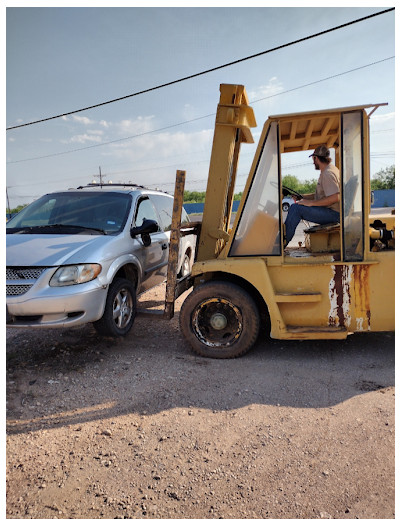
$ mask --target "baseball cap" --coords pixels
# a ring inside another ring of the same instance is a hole
[[[320,147],[319,145],[309,157],[317,156],[318,157],[326,157],[324,158],[330,157],[330,152],[328,148],[324,145],[321,145]]]

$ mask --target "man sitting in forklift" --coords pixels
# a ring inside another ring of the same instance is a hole
[[[339,222],[340,218],[339,208],[340,192],[340,181],[339,170],[332,162],[329,150],[325,144],[317,147],[311,155],[316,170],[320,170],[320,174],[315,193],[304,195],[302,199],[298,201],[290,207],[285,223],[285,237],[284,246],[286,247],[292,239],[298,225],[302,219],[321,225]]]

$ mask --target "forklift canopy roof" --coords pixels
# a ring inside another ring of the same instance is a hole
[[[380,106],[386,105],[385,103],[381,103],[325,110],[292,114],[275,115],[269,117],[269,121],[279,121],[280,125],[281,153],[310,150],[322,144],[326,144],[328,148],[338,147],[340,130],[339,121],[341,113],[371,108],[373,108],[368,117]]]

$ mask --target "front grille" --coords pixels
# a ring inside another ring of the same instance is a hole
[[[6,295],[9,296],[18,296],[23,294],[27,292],[32,286],[32,284],[27,284],[25,285],[6,285]]]
[[[19,296],[25,294],[46,269],[46,267],[6,267],[6,296]]]
[[[35,280],[39,278],[39,277],[46,268],[47,267],[31,267],[33,268],[25,267],[7,267],[6,272],[6,279],[15,280],[25,280],[23,279],[31,280]]]

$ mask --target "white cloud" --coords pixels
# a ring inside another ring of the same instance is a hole
[[[379,114],[375,115],[375,114],[371,116],[371,124],[378,125],[385,123],[383,124],[392,123],[394,126],[395,118],[395,112],[390,112],[392,113],[388,113],[379,115]]]
[[[252,103],[259,100],[266,99],[277,94],[278,93],[282,92],[284,88],[282,83],[278,79],[277,77],[271,77],[267,84],[258,87],[248,92],[249,101]]]
[[[65,116],[65,115],[61,117],[62,120],[67,122],[71,122],[71,121],[86,125],[93,124],[96,122],[84,116],[77,115]]]
[[[199,111],[197,106],[190,104],[185,103],[183,110],[183,118],[187,120],[190,120],[195,119],[199,117]]]
[[[98,143],[102,141],[102,137],[99,135],[79,134],[81,135],[76,135],[70,138],[67,142],[71,143],[75,143],[84,144],[88,142],[91,142]]]
[[[114,147],[114,152],[118,151],[119,155],[138,160],[147,160],[167,158],[177,155],[182,158],[190,159],[193,152],[209,153],[213,134],[213,129],[191,133],[177,132],[175,133],[165,132],[148,135],[144,137],[140,137],[127,143],[113,145]]]
[[[96,135],[103,136],[104,134],[104,130],[97,130],[93,129],[95,130],[87,130],[87,133],[92,135]]]
[[[125,119],[118,122],[114,125],[118,131],[122,135],[134,135],[151,131],[156,127],[154,120],[154,116],[153,115],[149,116],[144,117],[140,116],[133,120],[129,119]]]
[[[86,125],[92,124],[96,121],[94,121],[86,117],[81,116],[77,115],[73,115],[72,118],[73,121]]]
[[[119,160],[118,164],[126,165],[128,170],[124,170],[124,181],[133,180],[138,184],[149,185],[160,185],[164,184],[171,185],[175,181],[176,170],[180,169],[187,170],[187,179],[207,179],[212,140],[214,130],[210,129],[191,133],[177,132],[165,132],[147,135],[127,142],[110,145],[110,149],[106,155],[108,159]],[[168,185],[167,190],[171,189]]]

